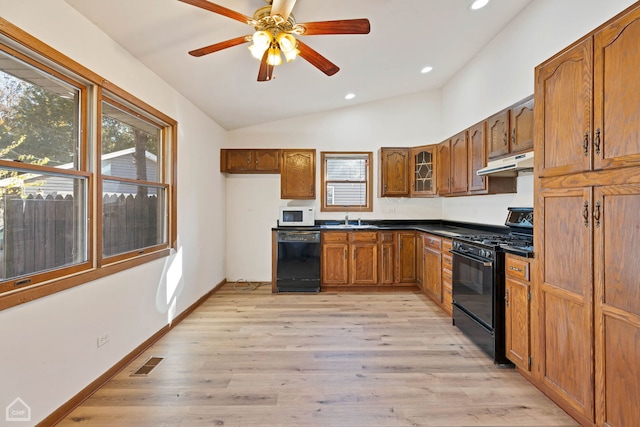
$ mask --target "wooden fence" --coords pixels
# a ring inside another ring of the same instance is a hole
[[[85,229],[81,220],[74,221],[74,217],[79,214],[74,207],[73,196],[35,196],[31,195],[26,198],[5,198],[3,257],[4,272],[0,277],[8,278],[20,276],[82,262],[85,258]],[[150,196],[140,194],[124,196],[106,195],[103,199],[103,256],[109,256],[162,243],[162,225],[158,223],[158,200],[156,195]]]

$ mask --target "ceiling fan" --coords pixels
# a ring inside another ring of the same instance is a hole
[[[339,67],[294,36],[302,36],[342,34],[368,34],[370,30],[370,24],[368,19],[353,19],[300,23],[296,23],[291,12],[297,0],[264,0],[270,5],[259,8],[251,17],[205,0],[178,0],[253,26],[255,30],[253,34],[238,37],[190,51],[190,55],[199,57],[231,47],[246,43],[253,42],[249,49],[254,57],[261,61],[257,81],[270,81],[273,77],[273,68],[282,62],[282,54],[288,62],[292,60],[298,55],[330,77],[339,71]]]

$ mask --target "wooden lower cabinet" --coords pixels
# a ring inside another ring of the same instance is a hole
[[[321,236],[322,245],[321,260],[321,281],[323,285],[347,285],[349,281],[349,233],[345,232],[323,232]]]
[[[350,238],[350,251],[351,255],[350,260],[352,263],[350,270],[350,284],[357,285],[378,285],[378,232],[352,232]]]
[[[505,254],[505,319],[506,325],[505,329],[506,353],[507,358],[519,368],[527,372],[531,370],[531,311],[530,307],[531,299],[530,281],[531,275],[530,260],[513,254]]]
[[[423,260],[424,278],[423,289],[424,293],[440,306],[442,305],[442,289],[441,262],[442,258],[441,251],[441,238],[428,234],[423,234]]]
[[[452,240],[443,238],[442,241],[442,309],[450,316],[452,316],[452,256],[451,252],[452,248]]]
[[[396,261],[396,254],[395,233],[391,231],[387,232],[380,232],[380,249],[379,253],[380,257],[380,284],[389,285],[396,283],[396,267],[395,269]]]
[[[398,268],[397,281],[400,283],[417,283],[416,254],[416,232],[412,231],[400,231],[396,233],[397,237],[398,257]]]

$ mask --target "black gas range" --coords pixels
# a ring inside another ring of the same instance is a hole
[[[453,259],[452,283],[453,299],[453,323],[500,366],[512,366],[505,354],[505,315],[504,298],[505,294],[504,261],[504,252],[510,252],[527,257],[533,256],[533,208],[509,208],[506,223],[509,233],[475,234],[463,235],[453,238],[452,247]]]

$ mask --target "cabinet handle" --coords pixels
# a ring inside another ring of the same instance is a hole
[[[505,298],[504,296],[505,302],[505,307],[509,307],[509,289],[506,289],[505,292]]]
[[[595,149],[596,154],[600,154],[600,137],[601,131],[599,127],[596,131],[596,135],[594,139],[594,143]]]
[[[584,203],[582,215],[584,219],[584,223],[585,227],[588,227],[589,225],[589,203],[590,202],[586,201]]]
[[[518,268],[513,266],[509,266],[509,269],[513,271],[521,272],[524,271],[520,268]]]
[[[513,145],[516,145],[516,131],[515,127],[513,127],[511,133],[511,141]]]
[[[589,148],[588,150],[589,144],[589,133],[590,132],[586,131],[585,132],[582,145],[583,145],[583,153],[585,157],[588,156]]]
[[[595,221],[595,226],[598,227],[600,226],[600,212],[601,202],[599,201],[595,204],[593,216]]]
[[[506,146],[508,141],[507,136],[507,132],[505,129],[503,136],[503,141],[505,146]]]

